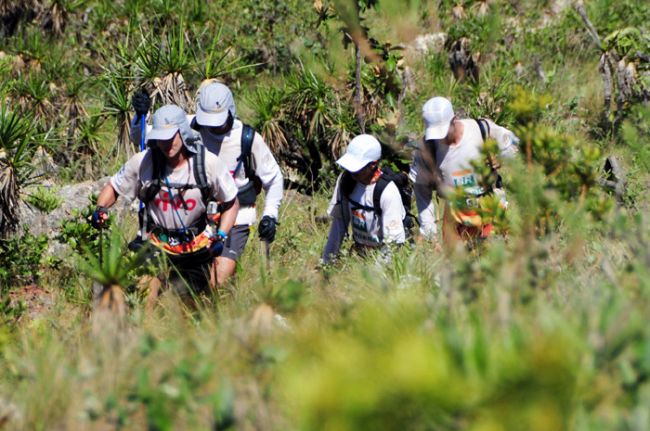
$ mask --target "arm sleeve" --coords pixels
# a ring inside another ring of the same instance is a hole
[[[414,184],[414,191],[418,213],[418,217],[420,224],[420,233],[430,239],[434,238],[437,233],[437,229],[435,209],[432,199],[434,188],[433,174],[430,172],[421,158],[421,149],[415,152],[409,175]]]
[[[433,187],[422,184],[414,184],[414,191],[418,213],[418,218],[420,222],[419,232],[428,239],[434,239],[437,234],[437,226],[435,208],[432,198],[433,191]]]
[[[333,195],[328,208],[328,213],[332,218],[332,222],[329,233],[327,242],[324,249],[322,257],[323,262],[327,264],[338,255],[348,227],[349,220],[343,217],[342,208],[342,204],[338,198],[339,194],[339,184],[341,177],[339,176]]]
[[[322,257],[323,262],[327,264],[338,255],[340,248],[345,237],[346,228],[345,223],[342,217],[334,217],[332,220],[327,242],[324,249]]]
[[[511,158],[515,156],[519,150],[518,147],[519,140],[513,132],[506,128],[498,125],[490,120],[487,120],[490,128],[489,136],[497,141],[499,148],[501,158]]]
[[[406,214],[399,191],[394,183],[390,183],[383,192],[380,199],[380,203],[382,212],[382,230],[384,243],[402,244],[406,242],[403,220]]]
[[[283,186],[283,176],[279,166],[269,148],[257,132],[253,141],[252,152],[252,161],[255,168],[255,173],[260,179],[265,192],[265,203],[263,216],[268,215],[278,220],[279,210],[284,193]]]
[[[130,158],[110,180],[111,185],[118,194],[132,200],[137,197],[140,190],[140,180],[139,176],[140,168],[145,152],[136,154]]]

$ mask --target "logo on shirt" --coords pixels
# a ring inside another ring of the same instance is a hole
[[[180,195],[175,194],[174,196],[173,203],[170,198],[170,194],[165,191],[160,191],[159,195],[154,200],[154,205],[158,207],[161,211],[166,212],[170,210],[174,210],[185,209],[188,211],[192,211],[197,205],[197,201],[194,199],[184,199],[184,201],[187,206],[187,209],[183,204],[183,200]]]

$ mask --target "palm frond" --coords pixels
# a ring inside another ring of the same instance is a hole
[[[267,88],[258,88],[250,99],[250,104],[256,107],[255,129],[259,130],[272,152],[277,156],[284,154],[288,151],[288,144],[286,135],[281,123],[284,113],[283,114],[284,98],[283,91],[277,87],[269,87]]]
[[[0,235],[5,236],[16,228],[19,222],[18,215],[21,188],[31,176],[32,170],[30,162],[34,149],[32,138],[32,119],[28,116],[23,116],[9,110],[3,105],[0,109]]]
[[[129,80],[112,71],[107,71],[104,75],[101,81],[104,94],[104,98],[105,102],[103,112],[115,119],[118,132],[116,143],[116,155],[118,156],[123,149],[128,156],[136,151],[130,141],[130,130],[131,118],[129,92]]]

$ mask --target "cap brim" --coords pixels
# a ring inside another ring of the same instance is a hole
[[[350,154],[346,153],[339,159],[335,162],[341,167],[349,172],[354,173],[359,171],[365,167],[369,163],[373,160],[368,161],[363,159],[358,158]]]
[[[447,136],[450,125],[449,123],[445,123],[445,124],[427,127],[425,130],[425,140],[439,139],[443,139]]]
[[[145,137],[147,142],[153,140],[168,140],[174,137],[174,136],[180,129],[177,127],[170,127],[168,128],[161,128],[157,129],[155,128],[148,132]]]
[[[219,127],[225,124],[228,117],[228,111],[227,109],[222,112],[216,113],[209,113],[203,110],[198,106],[195,118],[196,119],[196,123],[202,126]]]

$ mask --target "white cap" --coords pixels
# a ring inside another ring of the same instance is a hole
[[[362,134],[352,139],[347,148],[346,153],[335,162],[346,170],[353,173],[360,171],[363,168],[370,163],[379,160],[381,157],[381,146],[378,140],[372,136],[367,134]]]
[[[197,138],[188,123],[185,111],[181,108],[175,105],[166,105],[156,110],[153,115],[152,128],[147,134],[145,138],[147,143],[154,142],[160,140],[164,141],[173,138],[178,131],[181,135],[184,146],[190,151],[196,153],[196,142]]]
[[[206,86],[200,90],[199,97],[195,119],[197,123],[202,126],[206,126],[219,127],[226,123],[228,116],[228,112],[231,112],[232,116],[235,117],[235,108],[233,95],[227,86],[218,82],[213,82]]]
[[[454,113],[451,102],[447,99],[443,97],[435,97],[430,99],[423,105],[422,114],[425,124],[425,140],[436,139],[442,139],[446,137],[448,132],[451,120],[454,118]]]

